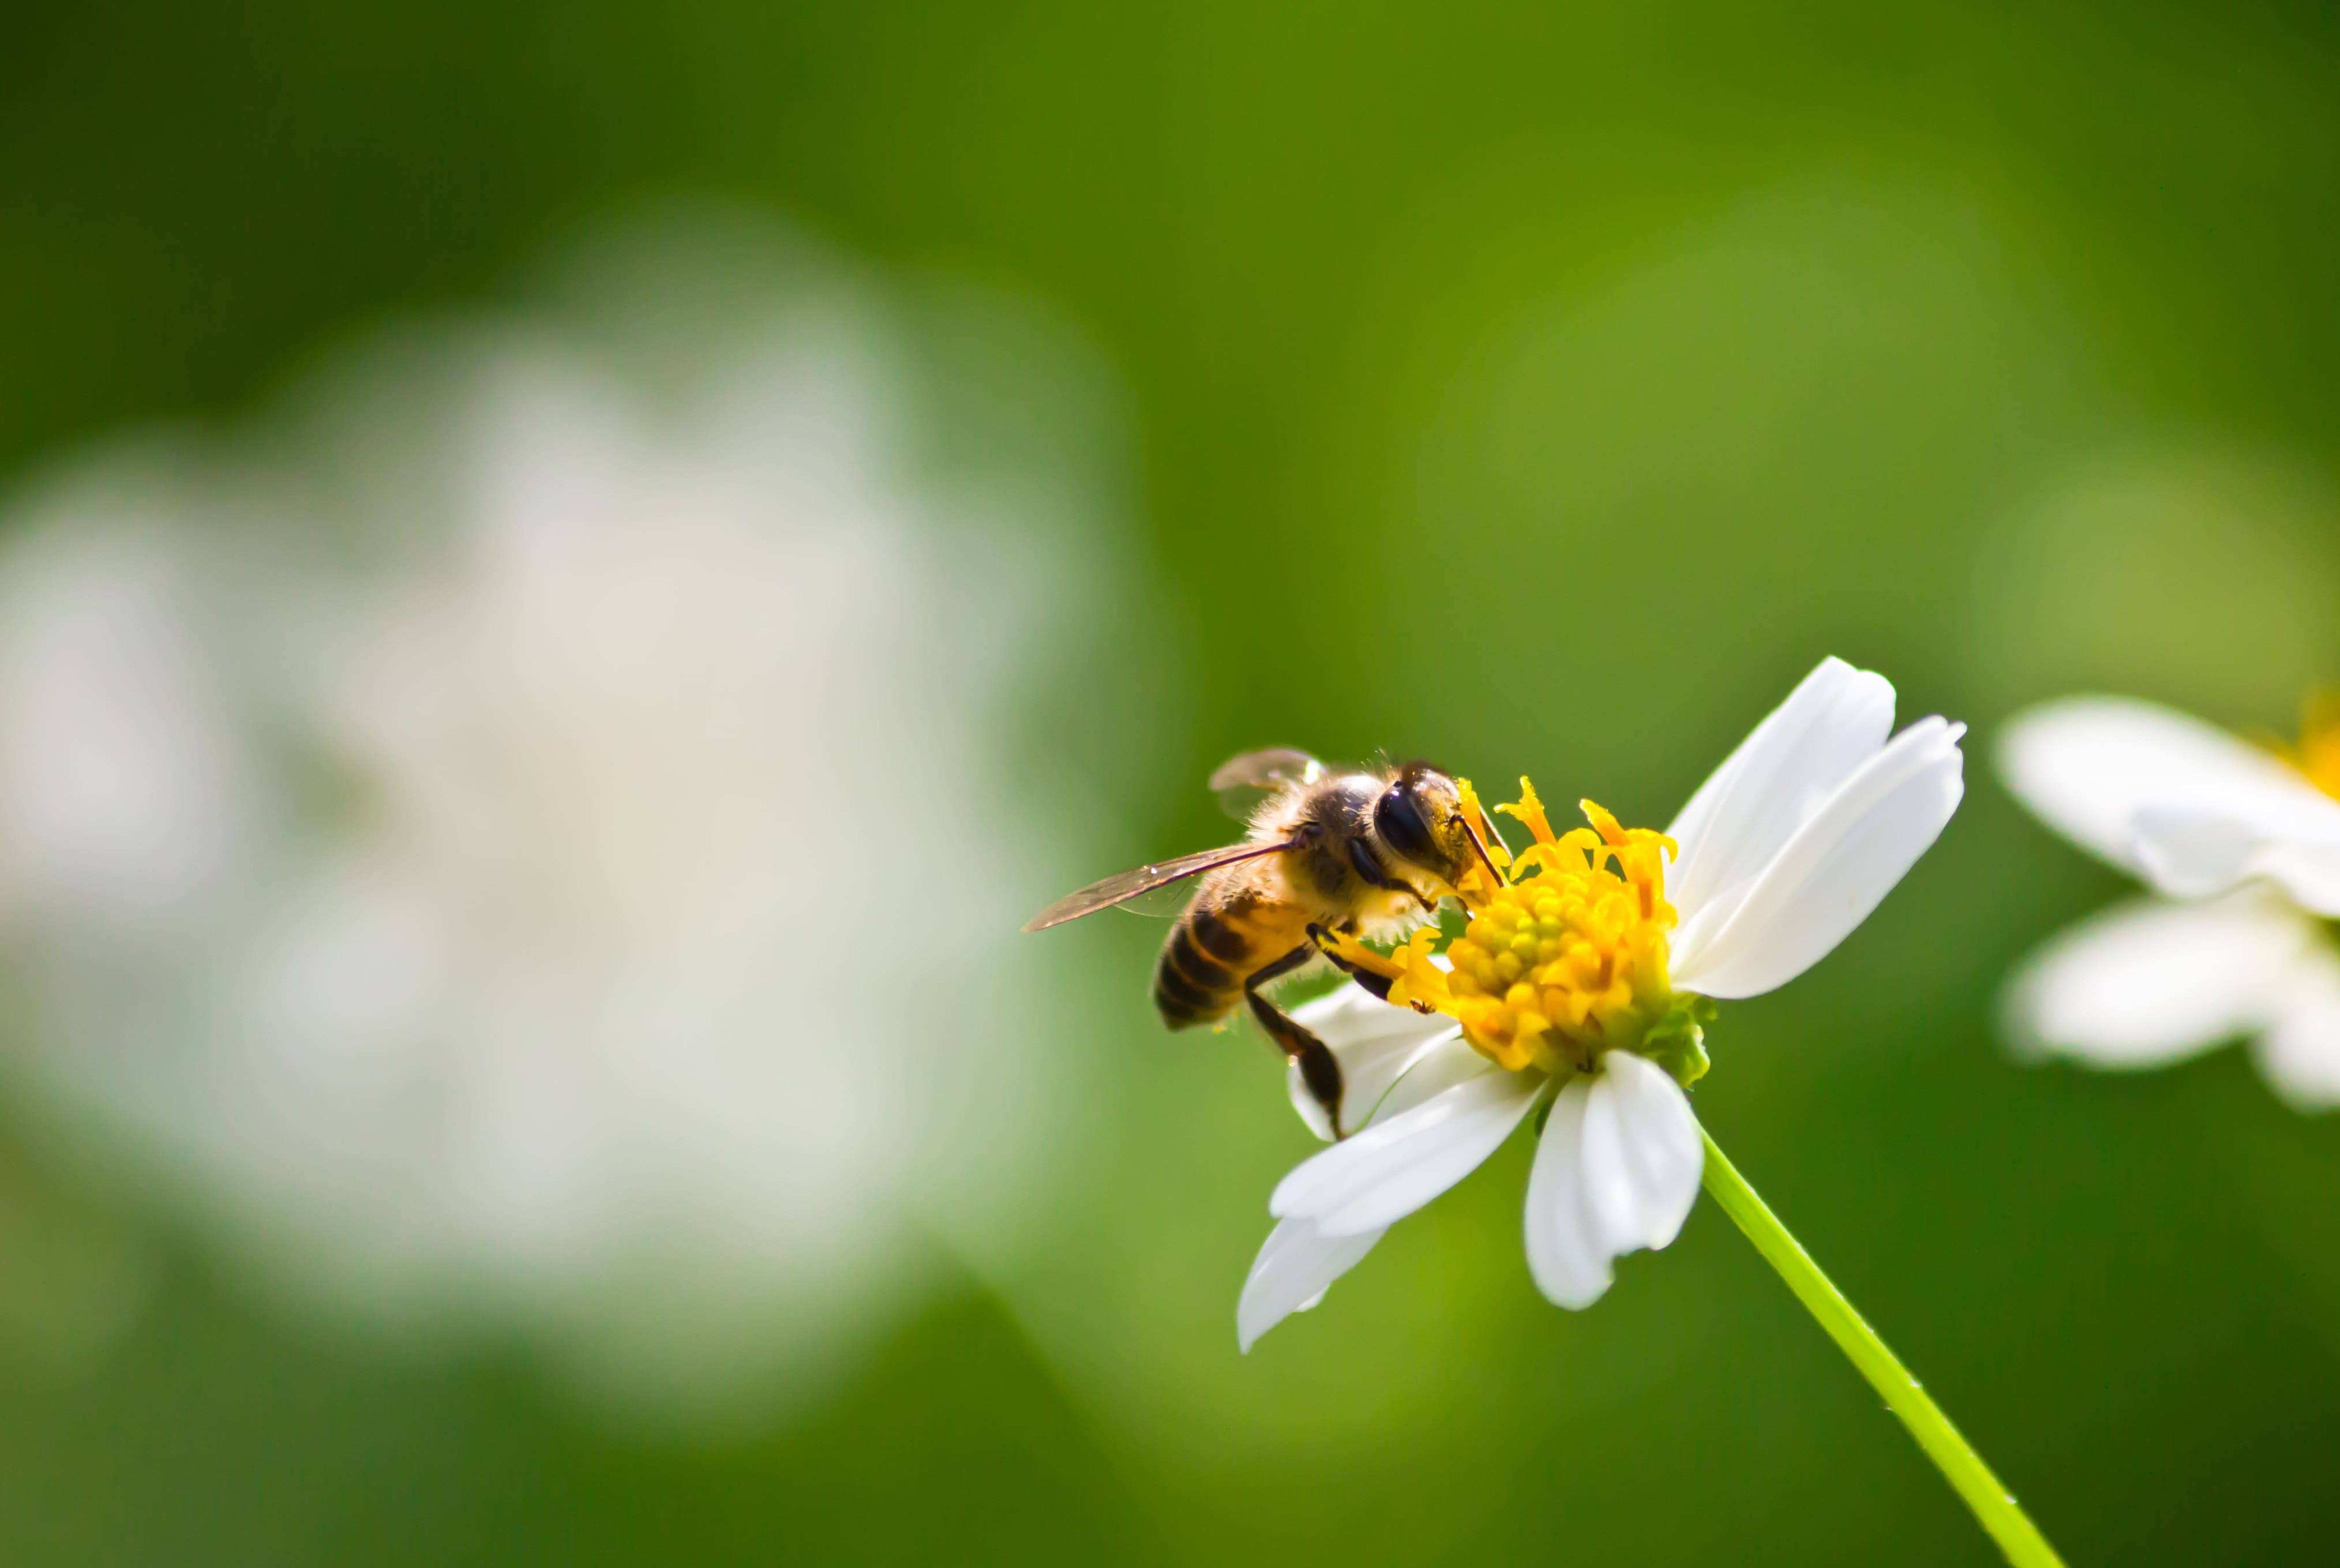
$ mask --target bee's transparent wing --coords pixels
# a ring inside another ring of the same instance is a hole
[[[1312,784],[1326,775],[1326,765],[1307,753],[1290,748],[1273,748],[1238,755],[1219,767],[1209,778],[1209,788],[1216,793],[1223,809],[1237,820],[1248,820],[1264,798],[1290,787]]]
[[[1194,881],[1183,879],[1162,884],[1121,900],[1112,907],[1120,913],[1158,919],[1173,919],[1182,915],[1193,901],[1196,889]]]
[[[1228,846],[1132,869],[1093,884],[1055,903],[1023,927],[1026,932],[1045,929],[1109,907],[1124,904],[1166,885],[1224,866],[1277,853],[1288,846],[1283,841]]]

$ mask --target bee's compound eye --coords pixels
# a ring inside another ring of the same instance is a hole
[[[1424,867],[1436,867],[1443,857],[1412,787],[1402,781],[1384,791],[1376,804],[1374,814],[1375,829],[1385,844],[1400,856]]]

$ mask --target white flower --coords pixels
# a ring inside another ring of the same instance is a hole
[[[2318,919],[2340,915],[2340,801],[2326,792],[2330,736],[2311,734],[2299,769],[2194,718],[2139,700],[2081,697],[2042,705],[2012,720],[1999,739],[1998,766],[2011,791],[2049,825],[2162,894],[2111,909],[2051,939],[2019,969],[2007,994],[2007,1027],[2022,1047],[2115,1068],[2149,1067],[2182,1059],[2228,1038],[2251,1037],[2261,1069],[2282,1095],[2302,1108],[2340,1104],[2340,962]]]
[[[44,1099],[124,1134],[164,1186],[304,1298],[393,1325],[443,1320],[528,1330],[586,1382],[651,1411],[760,1406],[813,1393],[917,1299],[955,1224],[1030,1208],[1026,1156],[1051,1124],[1036,1031],[1011,1007],[1024,852],[1044,829],[1020,810],[1000,730],[1036,669],[1063,660],[1054,606],[1091,596],[1078,553],[1033,515],[1086,502],[1085,474],[1008,467],[1002,422],[945,463],[924,411],[958,405],[922,382],[914,314],[814,258],[742,248],[722,233],[614,242],[583,302],[354,359],[277,422],[207,445],[98,456],[25,501],[0,555],[0,939],[35,1010],[24,1070]],[[1036,410],[1064,389],[1050,345],[960,318]]]
[[[1338,1056],[1344,1072],[1344,1125],[1361,1129],[1291,1172],[1269,1203],[1279,1221],[1251,1270],[1237,1311],[1244,1348],[1288,1314],[1307,1307],[1397,1222],[1476,1169],[1538,1107],[1549,1104],[1526,1197],[1526,1250],[1532,1276],[1549,1300],[1585,1307],[1607,1289],[1614,1257],[1670,1244],[1686,1219],[1700,1182],[1702,1136],[1677,1077],[1640,1050],[1603,1046],[1601,1029],[1571,1028],[1554,1009],[1567,996],[1502,1004],[1437,959],[1458,981],[1442,1002],[1462,1018],[1383,1004],[1353,984],[1296,1013]],[[1885,680],[1830,658],[1815,670],[1698,790],[1667,833],[1680,851],[1660,868],[1651,836],[1626,833],[1598,809],[1590,874],[1568,863],[1593,897],[1620,897],[1626,924],[1601,928],[1606,955],[1656,969],[1631,982],[1604,964],[1576,999],[1616,1031],[1627,1026],[1661,1056],[1651,1013],[1687,997],[1745,998],[1782,986],[1826,955],[1866,918],[1940,834],[1962,796],[1961,727],[1933,717],[1890,736],[1895,694]],[[1294,1074],[1293,1103],[1321,1137],[1331,1132]],[[1526,879],[1522,907],[1551,882]],[[1651,892],[1634,927],[1632,895]],[[1413,981],[1437,984],[1417,965]]]

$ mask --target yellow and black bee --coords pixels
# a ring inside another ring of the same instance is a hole
[[[1095,883],[1049,907],[1024,928],[1038,931],[1136,898],[1187,878],[1201,878],[1169,936],[1155,969],[1154,998],[1166,1026],[1175,1030],[1222,1020],[1242,1001],[1291,1062],[1340,1134],[1341,1070],[1327,1047],[1261,993],[1260,987],[1301,968],[1321,954],[1348,968],[1321,946],[1331,934],[1387,938],[1432,915],[1470,865],[1488,858],[1453,778],[1423,762],[1337,774],[1304,752],[1280,748],[1237,756],[1213,773],[1210,787],[1222,792],[1264,790],[1244,842],[1137,868]],[[1349,969],[1361,983],[1385,993],[1387,980]]]

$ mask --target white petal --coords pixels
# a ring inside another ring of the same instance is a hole
[[[2270,893],[2246,888],[2215,903],[2186,904],[2147,898],[2117,906],[2068,928],[2046,943],[2017,970],[2002,1010],[2008,1035],[2020,1050],[2071,1056],[2105,1068],[2156,1067],[2264,1026],[2314,936],[2306,920]]]
[[[1674,948],[1673,977],[1677,988],[1720,997],[1752,997],[1782,985],[1824,957],[1866,918],[1938,838],[1962,798],[1961,726],[1931,717],[1911,726],[1851,774],[1760,873],[1727,921],[1702,939],[1680,940]]]
[[[2244,875],[2257,844],[2249,829],[2227,812],[2193,808],[2148,807],[2135,813],[2131,819],[2129,858],[2144,877],[2161,891],[2178,898],[2202,898],[2232,888]]]
[[[1326,1237],[1308,1220],[1285,1219],[1272,1231],[1251,1268],[1239,1299],[1237,1319],[1239,1347],[1245,1354],[1264,1333],[1292,1313],[1311,1308],[1331,1285],[1367,1254],[1385,1232],[1378,1229],[1340,1237]]]
[[[2288,1104],[2300,1110],[2329,1109],[2340,1105],[2340,960],[2318,939],[2302,958],[2276,1006],[2274,1020],[2256,1046],[2256,1057],[2263,1074]]]
[[[2340,840],[2312,839],[2304,835],[2291,840],[2264,844],[2254,856],[2248,874],[2268,878],[2283,888],[2301,907],[2327,917],[2340,917]]]
[[[1588,1223],[1582,1186],[1582,1144],[1591,1084],[1581,1076],[1562,1088],[1541,1137],[1531,1175],[1525,1207],[1525,1245],[1531,1274],[1542,1294],[1556,1304],[1574,1310],[1589,1306],[1604,1293],[1611,1280],[1609,1254],[1600,1245]]]
[[[1668,895],[1687,925],[1710,904],[1740,895],[1800,826],[1859,764],[1882,748],[1891,729],[1894,690],[1882,677],[1831,658],[1825,660],[1749,736],[1696,792],[1667,831],[1681,847],[1680,858],[1668,876]]]
[[[2215,891],[2246,875],[2274,876],[2313,908],[2340,913],[2340,806],[2275,758],[2201,720],[2156,705],[2125,699],[2079,698],[2047,704],[2017,718],[2000,734],[1998,763],[2008,788],[2048,824],[2107,859],[2141,875],[2162,875],[2165,890],[2188,897]],[[2305,863],[2284,846],[2309,846]],[[2154,841],[2149,850],[2140,840],[2141,826]]]
[[[1380,1121],[1314,1156],[1287,1175],[1271,1197],[1270,1211],[1279,1218],[1307,1217],[1327,1236],[1353,1236],[1384,1227],[1429,1203],[1485,1161],[1532,1107],[1548,1080],[1532,1074],[1512,1074],[1487,1065],[1482,1071],[1403,1113]]]
[[[1541,1292],[1560,1305],[1581,1309],[1599,1298],[1611,1281],[1611,1259],[1635,1250],[1662,1248],[1675,1238],[1696,1200],[1704,1153],[1695,1118],[1680,1087],[1658,1066],[1627,1052],[1605,1056],[1599,1077],[1574,1079],[1562,1090],[1548,1120],[1531,1177],[1524,1221],[1529,1266]]]
[[[2275,763],[2227,733],[2183,713],[2131,699],[2082,697],[2045,703],[2015,717],[1999,731],[1997,766],[2008,789],[2044,821],[2085,848],[2132,870],[2136,818],[2140,809],[2215,804],[2236,789],[2258,788]]]
[[[2214,895],[2246,879],[2264,878],[2281,885],[2302,907],[2325,914],[2340,913],[2340,812],[2325,818],[2326,799],[2318,794],[2304,807],[2281,799],[2238,800],[2233,808],[2147,808],[2136,813],[2134,858],[2144,876],[2161,890],[2179,898]]]
[[[1426,1047],[1375,1107],[1376,1120],[1387,1121],[1410,1111],[1453,1087],[1493,1070],[1489,1060],[1463,1041],[1458,1027]]]
[[[1343,1077],[1342,1117],[1344,1128],[1353,1132],[1368,1121],[1394,1085],[1440,1044],[1460,1040],[1460,1027],[1446,1015],[1424,1015],[1383,1002],[1353,983],[1294,1010],[1293,1018],[1324,1040],[1341,1067]],[[1329,1141],[1334,1134],[1328,1119],[1294,1064],[1287,1070],[1287,1087],[1294,1108],[1319,1137]]]
[[[1625,1052],[1610,1052],[1603,1059],[1603,1072],[1592,1088],[1592,1110],[1597,1112],[1605,1097],[1613,1104],[1627,1181],[1632,1195],[1634,1221],[1631,1230],[1611,1236],[1621,1250],[1664,1248],[1677,1236],[1696,1199],[1703,1167],[1703,1139],[1686,1095],[1670,1073],[1646,1058]]]

